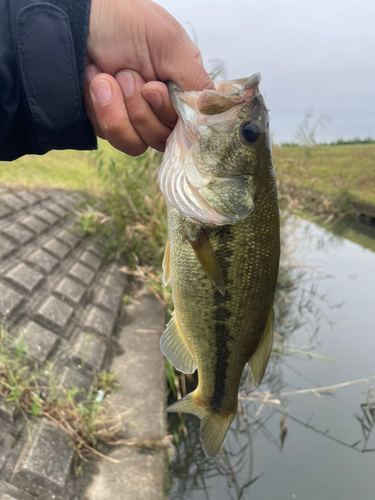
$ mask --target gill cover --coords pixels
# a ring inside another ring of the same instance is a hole
[[[227,168],[225,158],[211,156],[211,165],[201,155],[201,143],[216,134],[220,141],[232,141],[232,147],[236,150],[238,155],[248,155],[248,145],[256,140],[264,123],[252,125],[248,121],[251,114],[251,103],[255,97],[264,105],[258,89],[261,76],[257,73],[250,78],[215,83],[215,90],[205,90],[201,92],[184,92],[170,81],[168,85],[172,103],[179,117],[178,123],[169,137],[159,172],[159,186],[168,204],[185,216],[205,224],[209,223],[219,225],[235,224],[245,219],[253,211],[255,189],[252,175],[248,172],[237,172]],[[239,143],[233,142],[233,137]]]

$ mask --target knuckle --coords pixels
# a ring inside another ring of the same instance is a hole
[[[128,109],[129,118],[133,126],[138,127],[142,127],[148,124],[149,120],[147,109],[142,106],[136,105],[131,107],[131,109]]]
[[[212,88],[213,86],[212,80],[203,67],[204,66],[199,66],[196,73],[196,77],[194,86],[194,90],[200,91],[205,89],[208,88]]]

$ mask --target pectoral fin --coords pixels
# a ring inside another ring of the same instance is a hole
[[[271,308],[266,327],[256,350],[248,362],[248,373],[246,381],[245,391],[248,394],[254,390],[260,385],[266,369],[271,352],[274,334],[274,326],[273,309]]]
[[[211,245],[202,228],[194,235],[188,235],[188,240],[193,250],[204,270],[207,276],[220,293],[225,297],[225,285],[221,267],[216,255]]]
[[[165,286],[167,286],[170,280],[170,245],[169,238],[168,238],[166,243],[164,255],[162,264],[163,274],[163,282]]]
[[[172,317],[167,326],[167,327],[160,340],[160,346],[164,355],[176,369],[184,373],[189,374],[193,373],[196,369],[196,362],[180,330],[176,316],[172,316]]]

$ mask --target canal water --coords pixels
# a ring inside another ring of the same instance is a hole
[[[170,414],[170,430],[175,435],[176,455],[170,466],[169,500],[227,500],[231,499],[304,500],[375,500],[375,241],[373,237],[348,226],[333,226],[333,232],[308,221],[289,215],[283,223],[283,251],[280,281],[276,303],[275,348],[263,382],[256,393],[247,398],[241,390],[241,411],[228,433],[222,453],[215,459],[207,459],[201,449],[199,438],[199,419],[187,415],[182,422],[176,414]],[[328,391],[317,389],[332,386]]]

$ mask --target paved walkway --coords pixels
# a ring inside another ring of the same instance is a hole
[[[137,437],[161,440],[166,432],[162,411],[164,406],[164,362],[157,343],[164,326],[164,310],[153,297],[143,293],[135,304],[130,305],[119,315],[127,282],[126,277],[119,272],[116,263],[107,264],[87,238],[77,230],[77,218],[71,209],[85,200],[80,194],[53,190],[12,193],[0,188],[0,317],[14,336],[21,337],[31,358],[41,365],[57,354],[63,361],[60,384],[68,389],[75,385],[87,391],[92,383],[92,371],[108,366],[110,338],[114,339],[122,347],[120,356],[113,359],[113,370],[119,374],[120,389],[116,398],[118,406],[133,411],[126,437]],[[117,465],[106,462],[96,464],[96,472],[101,474],[91,476],[84,470],[87,492],[73,479],[72,470],[73,450],[70,444],[71,437],[46,419],[36,419],[30,428],[26,428],[24,419],[15,410],[14,406],[0,400],[0,500],[55,500],[145,499],[156,500],[163,498],[164,470],[164,456],[162,451],[142,455],[139,451],[119,448],[113,452],[122,462]]]

